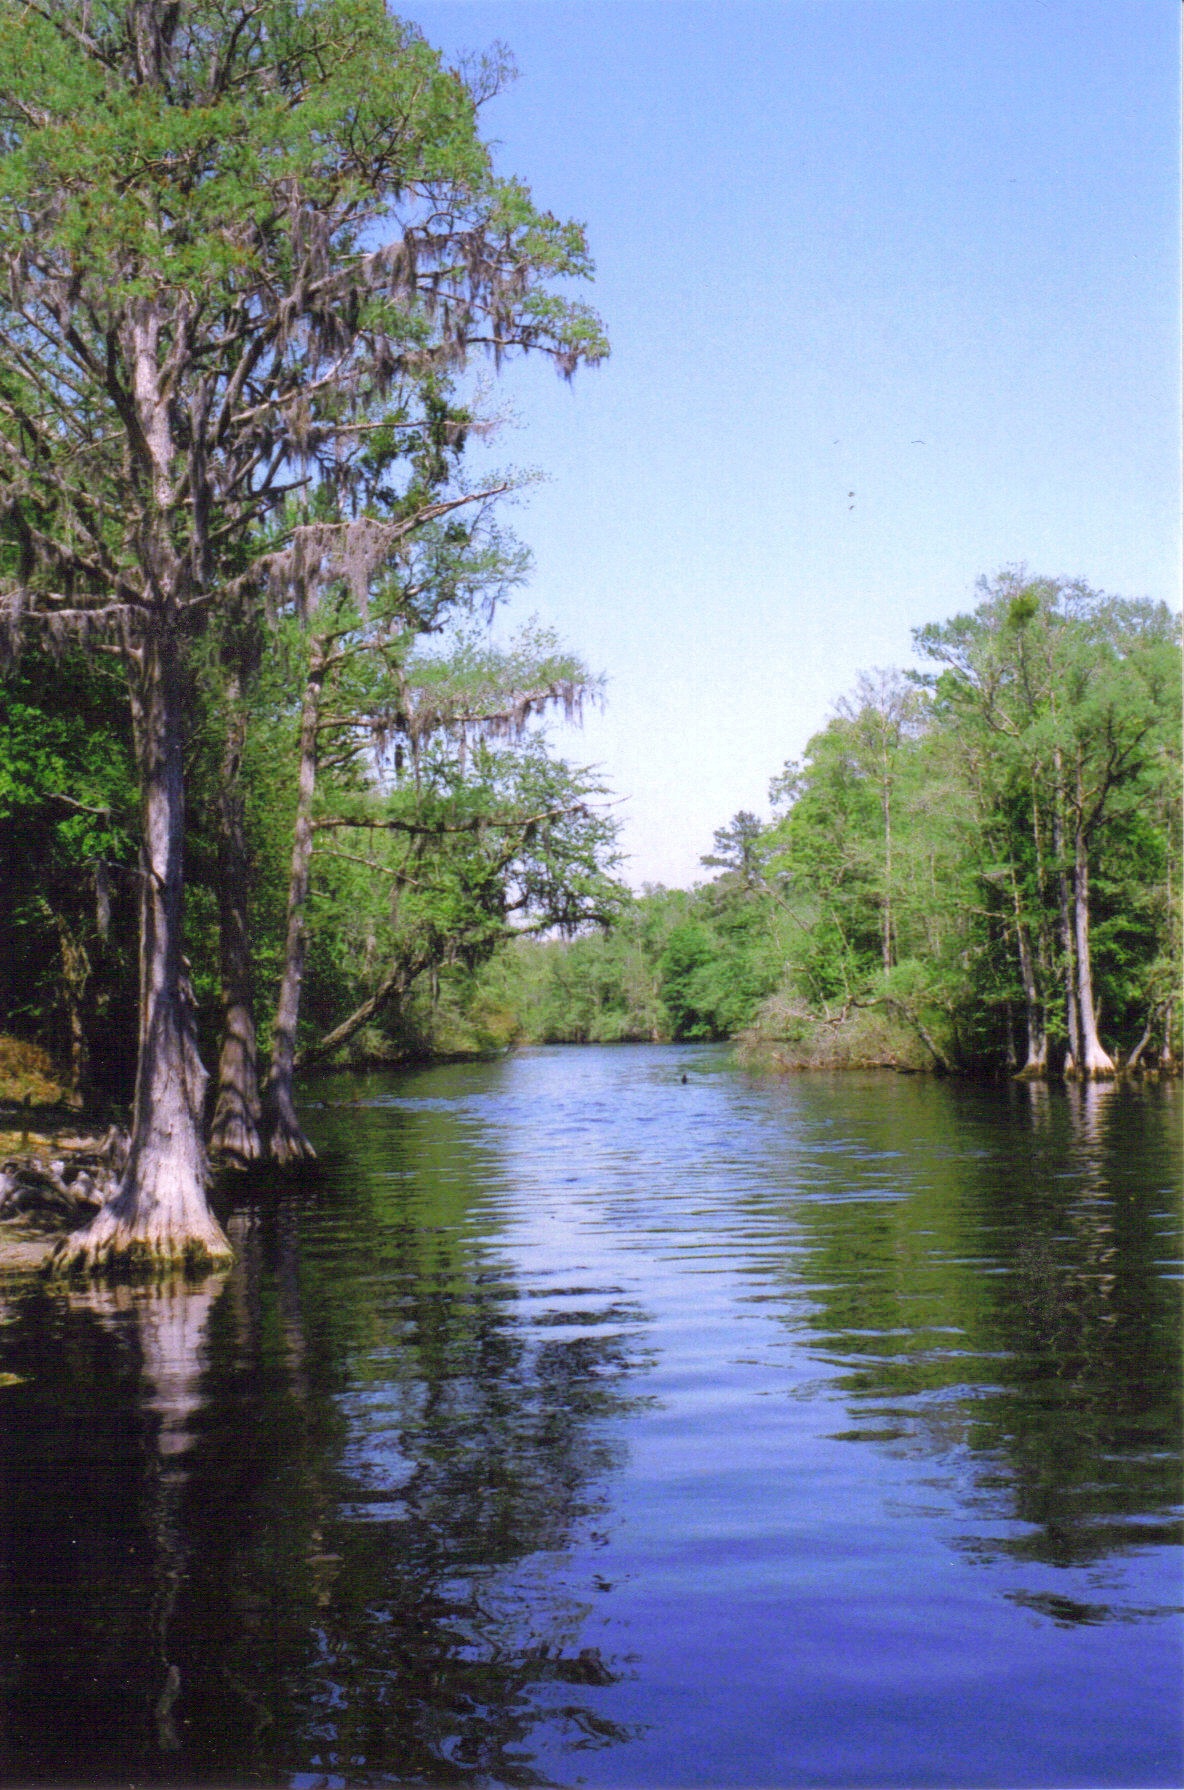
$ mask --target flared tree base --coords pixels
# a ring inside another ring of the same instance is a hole
[[[1118,1069],[1109,1055],[1103,1052],[1100,1056],[1080,1065],[1068,1060],[1065,1066],[1063,1074],[1065,1082],[1085,1083],[1109,1081],[1117,1079],[1119,1075]]]
[[[316,1152],[297,1124],[279,1122],[270,1129],[267,1141],[270,1160],[282,1168],[316,1161]]]
[[[118,1212],[119,1200],[99,1211],[88,1225],[70,1233],[57,1244],[44,1270],[48,1278],[104,1277],[126,1279],[154,1279],[179,1273],[193,1280],[232,1264],[234,1252],[220,1225],[210,1212],[194,1216],[180,1226],[159,1216],[130,1221]]]
[[[264,1098],[264,1113],[263,1130],[270,1160],[280,1167],[291,1167],[316,1161],[316,1152],[302,1131],[296,1112],[291,1088],[287,1081],[277,1082],[273,1076]]]
[[[220,1168],[245,1170],[264,1160],[266,1154],[257,1124],[251,1116],[238,1112],[225,1112],[219,1107],[212,1122],[208,1148],[209,1158]]]

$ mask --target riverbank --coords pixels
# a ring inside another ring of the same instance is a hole
[[[738,1061],[748,1072],[782,1074],[827,1071],[885,1069],[908,1074],[941,1072],[945,1066],[925,1044],[917,1031],[881,1009],[853,1008],[830,1023],[792,1003],[773,1000],[766,1003],[757,1023],[741,1032],[734,1041]]]
[[[4,1282],[12,1278],[39,1274],[44,1267],[57,1240],[57,1235],[48,1235],[10,1221],[0,1222],[0,1295]]]
[[[80,1132],[76,1114],[66,1113],[56,1106],[17,1113],[9,1103],[0,1103],[0,1277],[37,1272],[42,1268],[60,1237],[85,1222],[111,1194],[123,1158],[125,1139],[116,1128]]]
[[[1033,1077],[999,1063],[977,1066],[973,1060],[966,1061],[954,1035],[934,1037],[918,1020],[911,1023],[881,1008],[854,1008],[829,1021],[784,1002],[768,1002],[758,1022],[732,1039],[738,1063],[750,1073],[784,1075],[810,1072],[885,1069],[900,1074],[934,1074],[972,1080],[1078,1080],[1050,1071],[1047,1076]],[[1146,1059],[1131,1070],[1118,1053],[1114,1072],[1099,1079],[1106,1081],[1175,1079],[1182,1073],[1180,1060]]]
[[[115,1127],[79,1127],[79,1115],[63,1103],[61,1085],[37,1071],[37,1090],[51,1096],[43,1105],[34,1102],[28,1076],[16,1087],[0,1075],[0,1279],[34,1274],[43,1268],[60,1237],[83,1224],[113,1190],[126,1140]],[[730,1041],[738,1066],[751,1075],[771,1077],[871,1070],[909,1076],[938,1073],[934,1059],[907,1030],[881,1015],[862,1012],[833,1027],[786,1027],[780,1036],[749,1031]],[[309,1106],[334,1105],[316,1098],[316,1083],[333,1075],[490,1062],[516,1052],[517,1044],[495,1051],[407,1052],[394,1061],[377,1053],[346,1065],[310,1069],[301,1080]],[[1141,1068],[1134,1075],[1120,1069],[1114,1079],[1153,1082],[1180,1076],[1179,1064]],[[581,1050],[605,1047],[579,1044]]]

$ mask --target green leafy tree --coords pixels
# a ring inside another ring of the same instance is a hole
[[[942,667],[925,691],[899,673],[867,676],[771,789],[780,813],[764,845],[767,883],[791,919],[777,1011],[804,1013],[837,1030],[864,1010],[880,1010],[909,1029],[938,1066],[1007,1067],[1029,1076],[1113,1074],[1118,1050],[1141,1059],[1149,1048],[1171,1051],[1172,1001],[1179,979],[1179,622],[1161,606],[1105,596],[1078,582],[1030,578],[1018,570],[985,584],[976,611],[917,631],[918,649]],[[1026,1048],[1016,1049],[1015,1013],[1026,1021]]]
[[[280,588],[302,597],[324,584],[329,564],[358,590],[422,516],[423,488],[388,478],[432,407],[422,369],[458,367],[471,349],[548,351],[565,372],[606,352],[597,320],[550,289],[554,277],[589,271],[582,231],[538,212],[521,185],[494,179],[475,122],[481,89],[448,71],[413,29],[393,21],[380,0],[190,0],[96,5],[86,0],[0,2],[0,362],[6,370],[0,396],[0,505],[19,550],[0,592],[9,637],[29,625],[94,641],[118,656],[130,696],[143,819],[140,1024],[134,1126],[120,1193],[61,1255],[71,1266],[225,1259],[229,1247],[205,1200],[204,1085],[182,948],[185,643],[213,617],[233,615]],[[278,541],[264,526],[291,493],[329,492],[319,511],[289,505]]]
[[[248,908],[244,794],[229,767],[240,762],[249,708],[240,699],[239,666],[233,665],[223,698],[225,741],[219,805],[219,889],[223,1019],[212,1145],[221,1160],[240,1167],[266,1154],[283,1163],[310,1155],[296,1112],[294,1082],[318,786],[323,769],[364,791],[374,755],[391,744],[397,768],[406,750],[414,763],[432,728],[429,703],[421,712],[408,700],[407,660],[418,636],[436,631],[451,617],[481,610],[490,616],[505,592],[525,574],[525,555],[489,516],[488,493],[463,493],[428,504],[420,502],[395,551],[371,576],[346,579],[333,555],[319,561],[309,576],[309,589],[287,592],[282,658],[301,667],[302,687],[281,691],[271,679],[272,695],[292,715],[295,805],[288,845],[287,904],[269,1072],[262,1098],[257,1063],[252,934]]]
[[[1115,1063],[1099,1037],[1100,984],[1093,933],[1098,877],[1112,887],[1149,807],[1162,815],[1175,800],[1172,749],[1179,735],[1179,624],[1164,606],[1104,596],[1079,582],[1027,579],[1022,572],[1007,573],[983,588],[984,600],[972,615],[917,631],[918,649],[947,668],[935,684],[944,724],[962,740],[989,851],[980,879],[991,901],[1008,902],[1028,1021],[1027,1073],[1046,1073],[1048,1036],[1064,1039],[1066,1072],[1091,1077],[1112,1074]],[[1166,943],[1170,902],[1161,909]],[[1160,833],[1166,849],[1171,839],[1170,824]],[[1061,1005],[1057,1012],[1053,982],[1060,985]]]
[[[764,827],[758,816],[747,810],[737,811],[727,826],[715,830],[713,837],[714,851],[700,859],[703,866],[724,870],[747,890],[760,886],[764,849]]]
[[[321,969],[313,1005],[324,1035],[292,1050],[294,1068],[328,1057],[390,1009],[401,1010],[417,980],[454,964],[472,970],[508,942],[529,932],[573,931],[612,918],[623,894],[613,877],[616,829],[595,778],[555,757],[537,723],[552,708],[572,715],[599,688],[579,662],[561,651],[551,635],[530,629],[502,650],[469,634],[449,653],[412,652],[403,663],[393,658],[388,681],[366,685],[367,706],[337,715],[338,766],[311,816],[310,872],[315,862],[323,886],[315,900],[308,884],[307,936]],[[342,978],[323,974],[326,948],[360,965],[354,1010],[330,1023],[322,991]]]
[[[502,1042],[521,1037],[535,1042],[610,1043],[626,1041],[658,1042],[670,1038],[671,1018],[662,996],[662,955],[668,937],[686,918],[694,899],[685,891],[649,886],[638,896],[618,889],[616,902],[602,915],[602,923],[571,938],[517,939],[474,980],[467,1011],[494,1015]]]
[[[861,774],[874,784],[878,796],[881,826],[882,865],[880,870],[881,958],[884,972],[891,970],[897,954],[897,926],[895,920],[894,801],[901,772],[902,754],[908,741],[917,737],[924,724],[924,694],[902,672],[878,667],[874,672],[861,674],[854,693],[839,703],[839,714],[848,725],[849,748]]]

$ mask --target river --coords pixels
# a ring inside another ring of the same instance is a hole
[[[306,1119],[321,1160],[309,1176],[224,1195],[236,1267],[194,1290],[50,1293],[27,1281],[11,1286],[0,1324],[0,1775],[8,1783],[420,1784],[647,1786],[1168,1786],[1182,1782],[1180,1087],[1005,1088],[876,1073],[751,1080],[717,1046],[624,1047],[527,1050],[495,1063],[322,1079],[306,1089]]]

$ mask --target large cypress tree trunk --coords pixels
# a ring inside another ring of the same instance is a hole
[[[264,1099],[264,1134],[270,1156],[281,1165],[315,1158],[315,1152],[304,1135],[296,1113],[294,1091],[296,1041],[306,950],[306,909],[309,890],[313,836],[312,810],[315,793],[321,696],[329,663],[325,643],[315,637],[311,644],[309,670],[302,704],[298,793],[289,883],[285,952],[274,1025],[271,1063]]]
[[[1062,871],[1059,875],[1059,912],[1062,947],[1064,996],[1067,1040],[1063,1068],[1065,1076],[1070,1079],[1076,1076],[1081,1058],[1081,1049],[1077,989],[1076,954],[1069,896],[1069,879]]]
[[[1116,1072],[1114,1062],[1101,1044],[1096,1027],[1096,1012],[1093,998],[1090,929],[1088,866],[1083,856],[1079,860],[1074,881],[1074,911],[1077,981],[1077,997],[1081,1042],[1081,1052],[1078,1065],[1080,1073],[1087,1079],[1099,1079],[1111,1076]]]
[[[215,1109],[210,1130],[210,1153],[228,1166],[245,1167],[263,1156],[248,903],[249,881],[240,772],[246,724],[239,700],[238,678],[233,678],[229,693],[229,711],[218,812],[218,883],[222,1024]]]
[[[116,1194],[85,1229],[65,1237],[52,1258],[58,1270],[142,1271],[177,1266],[196,1272],[233,1258],[229,1243],[207,1203],[203,1108],[207,1076],[198,1056],[193,998],[182,953],[184,792],[184,718],[179,659],[179,607],[188,574],[171,541],[173,438],[168,384],[160,364],[161,318],[157,301],[146,297],[138,305],[125,340],[132,381],[137,430],[137,469],[142,496],[139,549],[144,585],[140,623],[123,637],[140,781],[142,811],[139,1040],[133,1126],[126,1165]]]
[[[127,1162],[117,1193],[86,1227],[64,1239],[53,1256],[56,1271],[146,1270],[179,1266],[195,1272],[231,1259],[232,1249],[207,1203],[203,1119],[206,1076],[197,1052],[193,1002],[182,954],[183,790],[181,694],[175,634],[162,617],[154,636],[141,647],[133,703],[142,791],[140,994],[139,1044],[133,1126]]]

